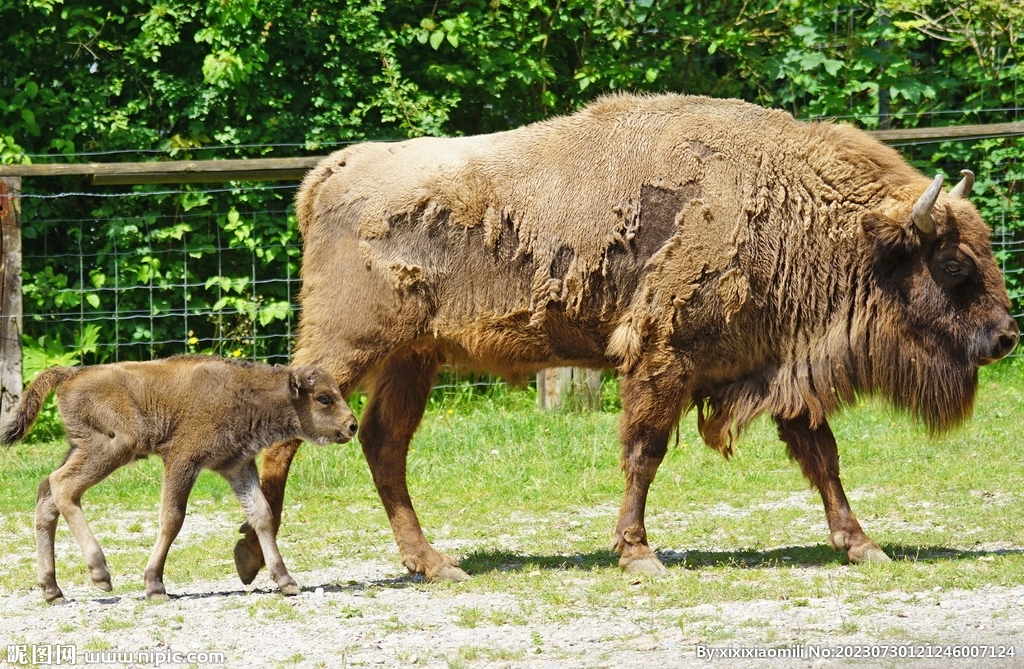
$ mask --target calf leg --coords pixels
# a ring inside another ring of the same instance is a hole
[[[158,538],[145,569],[144,576],[147,597],[153,600],[167,599],[163,579],[164,569],[168,550],[181,529],[186,512],[188,497],[200,472],[200,467],[191,462],[170,460],[165,459]]]
[[[272,512],[272,529],[275,537],[281,523],[284,494],[291,463],[302,443],[302,439],[291,439],[274,444],[263,451],[261,474],[261,490]],[[339,346],[336,357],[327,359],[310,357],[303,346],[303,335],[300,334],[299,346],[296,351],[294,364],[316,364],[331,373],[340,388],[342,396],[346,396],[355,389],[358,380],[385,355],[380,352],[368,352],[358,349],[349,349]],[[237,571],[242,582],[247,585],[253,581],[264,563],[260,539],[247,521],[239,530],[245,536],[237,542],[234,548],[234,558]],[[333,330],[321,332],[310,326],[304,330],[306,340],[315,340],[334,337]],[[387,342],[383,342],[381,350],[386,351]]]
[[[461,581],[468,578],[454,560],[438,552],[426,541],[412,504],[407,485],[406,461],[410,442],[423,414],[441,358],[439,354],[432,352],[415,352],[407,348],[396,352],[386,361],[371,390],[371,395],[362,417],[359,438],[375,484],[389,519],[401,556],[402,564],[412,573],[423,573],[428,581],[445,580]]]
[[[80,504],[82,495],[91,487],[105,478],[122,465],[123,461],[111,457],[97,445],[94,456],[88,447],[82,446],[87,440],[75,441],[64,463],[48,477],[49,495],[37,500],[37,529],[41,519],[43,527],[42,533],[37,530],[37,542],[41,537],[49,546],[49,551],[37,543],[37,548],[40,554],[48,553],[47,563],[52,563],[53,531],[49,519],[52,514],[51,501],[65,519],[71,532],[80,546],[94,584],[104,591],[112,591],[111,579],[102,550],[89,527]],[[47,597],[54,593],[47,585],[57,586],[54,580],[43,585]],[[44,570],[44,565],[40,562],[38,567],[41,574]],[[46,564],[46,571],[50,572],[50,565]],[[44,483],[39,489],[43,492]]]
[[[62,604],[66,601],[61,590],[56,582],[54,544],[56,527],[60,514],[53,500],[49,476],[39,484],[35,514],[35,524],[37,559],[37,576],[38,583],[43,590],[46,601],[53,604]]]
[[[301,439],[290,439],[273,445],[263,451],[262,494],[271,511],[271,527],[275,537],[280,525],[283,507],[284,492],[291,463],[302,443]],[[245,536],[237,542],[234,551],[234,559],[237,571],[242,582],[247,585],[253,581],[264,564],[264,556],[262,552],[262,542],[250,523],[246,521],[239,530]]]
[[[256,534],[271,577],[284,595],[298,595],[301,589],[287,571],[276,544],[273,512],[260,487],[259,473],[254,461],[250,461],[232,471],[220,472],[229,482],[239,501],[246,515],[248,525]]]
[[[863,531],[851,510],[839,477],[839,458],[837,444],[829,425],[824,421],[816,428],[811,427],[808,414],[804,413],[794,419],[775,418],[781,439],[787,444],[791,458],[798,461],[806,478],[820,491],[830,531],[830,542],[837,551],[846,551],[849,559],[852,563],[871,562],[888,562],[889,558]]]
[[[648,490],[665,455],[671,430],[678,423],[683,400],[683,379],[681,374],[664,373],[648,378],[640,378],[630,375],[623,378],[621,384],[623,414],[621,426],[622,466],[626,474],[626,488],[611,549],[621,553],[619,564],[625,571],[655,575],[668,573],[648,544],[644,517]]]

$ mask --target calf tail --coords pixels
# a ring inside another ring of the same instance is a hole
[[[34,423],[47,397],[63,382],[78,372],[79,368],[65,367],[55,367],[39,373],[24,391],[18,403],[11,413],[11,418],[0,431],[0,444],[9,445],[22,439]]]

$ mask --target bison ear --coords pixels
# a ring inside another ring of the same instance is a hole
[[[862,218],[861,223],[865,241],[873,251],[873,255],[878,259],[885,259],[901,258],[913,253],[922,245],[922,236],[917,232],[914,224],[908,221],[903,224],[874,212],[870,212]]]

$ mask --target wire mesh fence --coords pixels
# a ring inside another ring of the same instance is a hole
[[[111,193],[23,193],[23,307],[26,351],[46,358],[72,349],[87,363],[160,357],[185,352],[205,352],[277,362],[287,362],[294,325],[301,249],[290,203],[295,185],[225,189],[140,190],[109,197]]]

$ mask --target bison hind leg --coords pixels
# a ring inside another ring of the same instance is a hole
[[[647,538],[645,523],[646,502],[649,488],[666,453],[671,431],[678,423],[685,396],[685,376],[680,369],[667,369],[658,374],[631,374],[622,378],[621,387],[623,410],[621,429],[622,465],[626,475],[626,488],[611,549],[621,552],[619,566],[627,572],[663,576],[667,571],[650,547]]]

